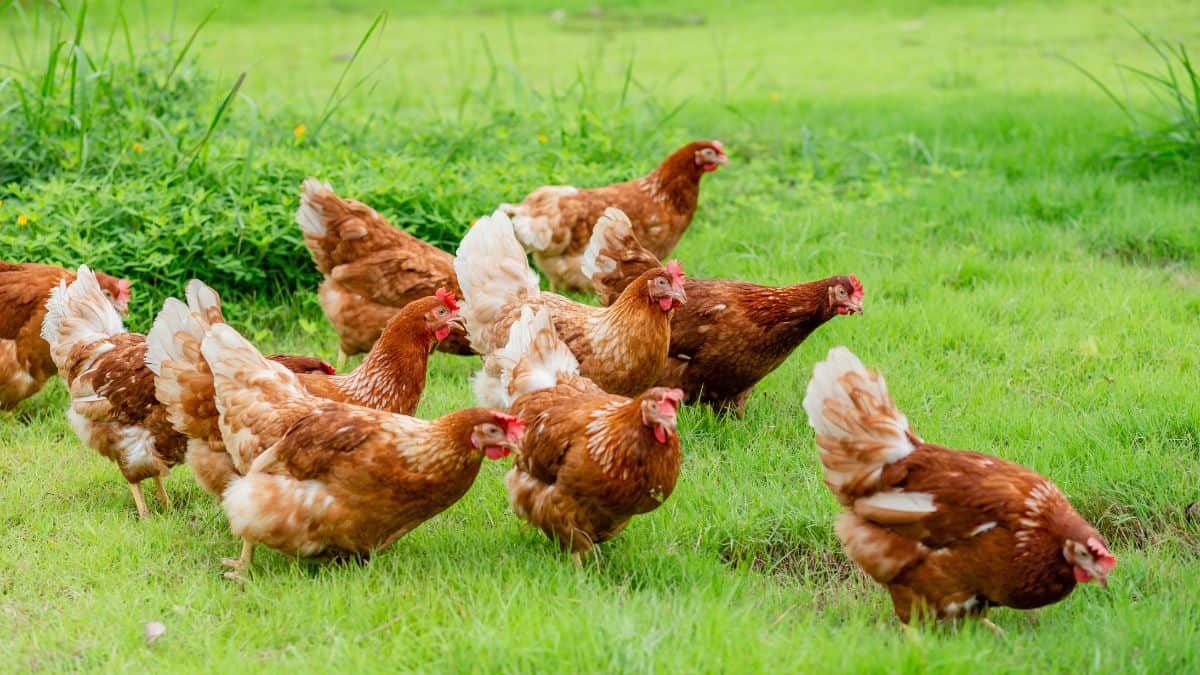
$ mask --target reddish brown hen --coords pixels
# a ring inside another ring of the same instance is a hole
[[[669,255],[692,220],[697,204],[701,177],[729,162],[723,146],[719,141],[696,141],[676,150],[648,175],[628,182],[591,189],[581,189],[569,186],[547,186],[536,189],[519,204],[502,204],[499,209],[511,217],[517,237],[525,248],[532,253],[538,266],[550,279],[552,288],[583,290],[591,287],[589,277],[581,272],[582,256],[594,226],[607,207],[619,208],[628,216],[640,241],[659,258]]]
[[[817,363],[803,402],[816,435],[826,484],[847,510],[837,520],[836,531],[850,557],[890,592],[896,614],[904,622],[927,613],[944,620],[975,615],[996,631],[985,615],[991,605],[1030,609],[1054,603],[1069,595],[1077,584],[1095,580],[1103,586],[1116,562],[1098,531],[1083,519],[1051,481],[1024,466],[980,453],[953,450],[923,441],[913,433],[905,416],[895,407],[882,376],[869,370],[845,347],[832,348],[826,361]]]
[[[460,295],[450,254],[395,227],[376,211],[363,203],[339,197],[330,186],[310,177],[304,181],[300,206],[296,216],[313,259],[324,278],[318,292],[319,302],[340,338],[339,368],[345,356],[368,351],[379,337],[390,319],[411,301],[433,295],[438,288],[444,288],[454,295]],[[471,354],[465,335],[460,329],[456,329],[438,344],[438,350],[458,354]]]
[[[255,458],[245,476],[233,479],[222,498],[233,533],[244,541],[241,559],[225,561],[234,577],[251,563],[254,547],[258,542],[294,556],[363,556],[386,546],[455,503],[472,485],[484,456],[497,460],[518,449],[524,426],[519,418],[485,408],[464,410],[428,421],[318,398],[307,393],[299,378],[265,359],[228,325],[216,324],[204,340],[201,351],[212,370],[223,435],[232,455]]]
[[[233,477],[244,474],[255,457],[230,455],[220,433],[211,372],[199,348],[211,326],[224,322],[217,293],[195,279],[187,287],[187,306],[172,298],[166,302],[149,334],[150,352],[147,362],[156,374],[158,398],[169,410],[176,429],[190,438],[187,460],[202,486],[219,496]],[[435,295],[413,301],[393,317],[365,360],[351,374],[332,375],[332,368],[320,361],[322,372],[301,372],[296,376],[309,394],[401,414],[414,414],[425,386],[427,361],[433,345],[461,325],[454,296],[440,288]],[[312,362],[302,357],[269,357],[294,371]]]
[[[21,401],[37,393],[48,379],[57,372],[48,343],[41,337],[41,330],[46,311],[46,303],[53,288],[63,281],[70,283],[75,280],[75,273],[57,266],[31,263],[11,263],[0,261],[0,307],[4,308],[0,315],[0,409],[11,409]],[[104,295],[122,315],[126,313],[132,282],[97,272],[95,276]]]
[[[741,415],[756,384],[779,366],[810,334],[835,316],[861,313],[864,291],[856,276],[847,274],[785,287],[771,287],[730,280],[688,278],[683,285],[689,302],[672,313],[669,357],[656,385],[682,388],[689,401],[703,401],[717,409]],[[584,256],[583,268],[605,305],[612,303],[633,279],[660,264],[654,254],[642,246],[626,221],[606,216],[598,222]]]
[[[523,445],[506,479],[510,502],[517,516],[538,527],[578,561],[595,545],[617,536],[633,516],[654,510],[672,494],[679,472],[682,456],[677,431],[677,408],[684,394],[677,389],[653,388],[632,399],[607,393],[580,373],[578,363],[566,345],[559,340],[547,307],[534,312],[528,305],[512,328],[510,341],[497,356],[503,370],[492,398],[504,399],[512,413],[529,422]]]
[[[558,332],[578,360],[581,373],[606,391],[633,397],[654,384],[665,363],[670,337],[669,324],[672,311],[686,300],[683,271],[676,261],[646,271],[607,309],[579,303],[554,293],[539,291],[537,275],[530,269],[526,256],[513,234],[510,220],[501,212],[479,219],[462,241],[455,263],[465,298],[463,313],[472,347],[484,357],[484,367],[475,379],[476,396],[487,405],[501,405],[490,397],[501,373],[493,354],[508,342],[510,328],[525,306],[550,308]]]

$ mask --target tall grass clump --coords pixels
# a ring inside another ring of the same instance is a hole
[[[1146,46],[1153,51],[1161,64],[1157,72],[1117,63],[1118,71],[1133,78],[1131,82],[1121,79],[1124,90],[1131,85],[1140,86],[1154,98],[1157,104],[1153,110],[1139,110],[1129,94],[1119,95],[1099,77],[1073,61],[1066,61],[1099,87],[1129,121],[1129,131],[1113,155],[1120,164],[1148,166],[1173,166],[1192,171],[1200,167],[1200,77],[1185,45],[1155,36],[1131,24]]]

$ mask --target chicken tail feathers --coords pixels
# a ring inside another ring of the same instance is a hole
[[[296,376],[281,365],[268,360],[250,343],[234,329],[226,324],[218,324],[211,327],[201,346],[201,350],[212,372],[218,408],[226,410],[230,400],[245,392],[258,399],[267,400],[274,398],[286,399],[306,396],[306,392]]]
[[[46,304],[47,312],[41,328],[41,336],[50,346],[52,358],[61,373],[69,371],[66,362],[74,346],[81,343],[90,343],[126,332],[120,316],[102,290],[93,272],[84,264],[78,268],[76,279],[68,285],[64,279],[52,291]]]
[[[803,401],[811,425],[816,432],[816,441],[825,470],[825,483],[840,497],[851,491],[858,495],[869,491],[883,467],[904,458],[915,449],[914,441],[921,442],[912,434],[906,416],[897,409],[880,374],[866,369],[858,358],[844,346],[831,349],[826,359],[816,364]]]
[[[327,234],[327,227],[325,221],[325,211],[322,204],[322,200],[334,195],[330,184],[319,180],[313,177],[307,177],[302,184],[302,191],[299,209],[296,214],[295,220],[305,235],[320,238]]]
[[[608,207],[597,222],[584,252],[581,267],[582,273],[590,279],[603,305],[607,306],[616,299],[628,284],[647,270],[661,266],[661,262],[653,253],[644,248],[636,236],[628,216],[618,208]]]
[[[147,336],[146,364],[155,375],[155,395],[166,409],[173,429],[191,438],[206,441],[219,437],[217,414],[214,401],[213,375],[201,351],[201,346],[211,325],[202,314],[175,298],[167,298]],[[210,289],[194,279],[188,286],[189,304],[193,299],[194,284],[212,293]],[[216,308],[219,317],[219,299]]]
[[[514,236],[512,223],[507,215],[497,210],[493,215],[480,218],[465,235],[457,251],[454,266],[465,302],[461,312],[465,320],[471,345],[478,353],[486,354],[487,348],[483,334],[499,318],[504,307],[513,300],[522,296],[535,295],[539,289],[537,276],[530,267],[524,250]]]
[[[507,407],[518,397],[524,394],[552,387],[559,383],[563,375],[579,375],[579,363],[566,344],[559,339],[548,309],[543,308],[535,313],[529,306],[524,306],[519,320],[510,327],[508,344],[494,354],[500,367],[501,399]]]

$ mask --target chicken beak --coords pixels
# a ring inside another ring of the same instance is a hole
[[[672,288],[670,295],[676,306],[680,306],[686,304],[687,300],[686,292],[682,286]]]
[[[464,318],[460,315],[456,314],[447,321],[446,324],[447,325],[460,330],[465,331],[466,329],[466,323]]]
[[[845,306],[846,306],[850,314],[858,314],[860,315],[864,313],[864,310],[861,302],[848,301]]]
[[[717,157],[716,163],[719,165],[724,166],[728,165],[729,161],[727,155],[722,154]]]

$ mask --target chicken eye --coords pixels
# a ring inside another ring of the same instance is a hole
[[[666,280],[661,277],[657,279],[657,285],[661,287],[665,287],[667,284]]]
[[[435,311],[436,316],[441,317],[446,315],[447,311],[445,308],[439,308]]]

